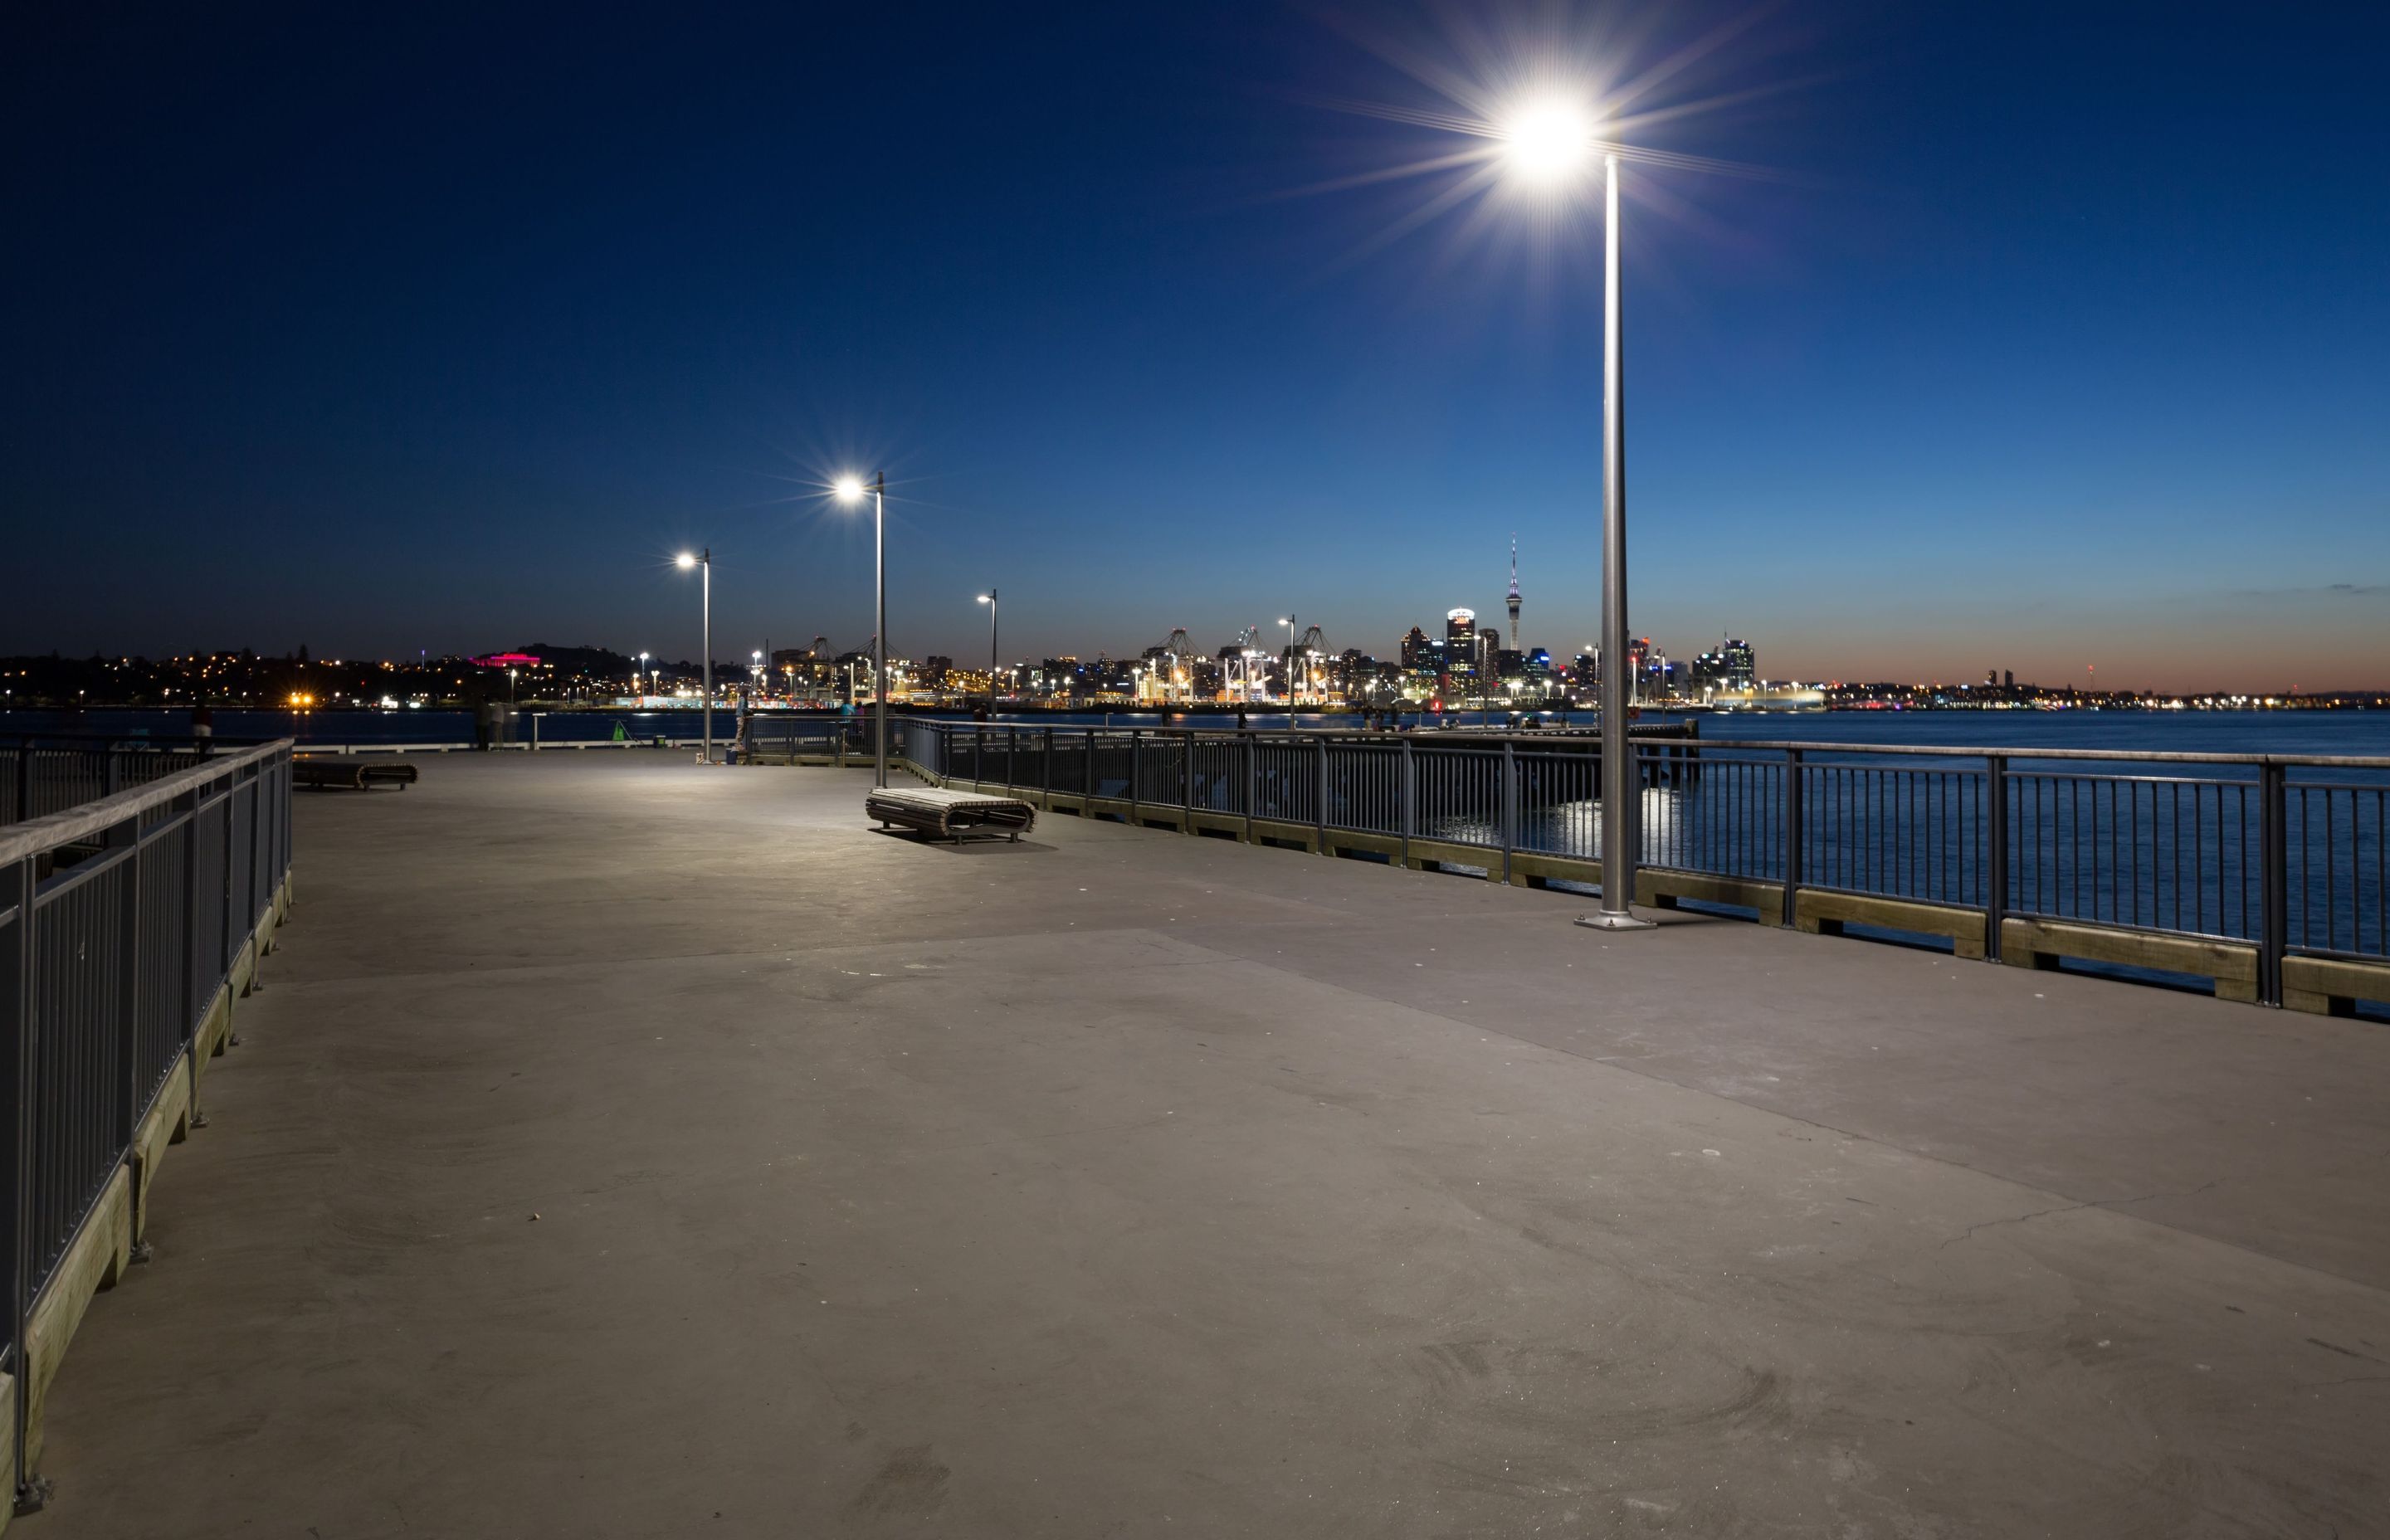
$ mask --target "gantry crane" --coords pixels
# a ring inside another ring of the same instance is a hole
[[[1292,643],[1287,661],[1288,697],[1290,705],[1308,702],[1317,704],[1326,701],[1327,646],[1321,628],[1316,623],[1311,625]]]
[[[1262,631],[1258,625],[1248,625],[1240,631],[1221,658],[1223,686],[1221,698],[1225,703],[1249,705],[1264,703],[1267,695],[1267,653],[1262,649]]]
[[[1149,665],[1139,682],[1139,699],[1171,705],[1193,700],[1192,660],[1188,632],[1182,626],[1173,630],[1162,646],[1148,652]]]

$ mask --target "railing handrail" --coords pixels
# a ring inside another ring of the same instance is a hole
[[[1636,740],[1638,746],[1697,749],[1705,754],[1751,751],[1854,754],[1878,757],[1980,759],[1997,755],[2014,762],[2094,762],[2118,764],[2193,764],[2263,766],[2350,768],[2390,771],[2390,756],[2040,748],[2012,745],[1956,746],[1862,744],[1817,741],[1657,738]],[[1055,732],[1165,733],[1171,735],[1301,738],[1330,738],[1417,742],[1439,740],[1467,744],[1548,745],[1558,741],[1598,745],[1598,738],[1448,728],[1425,728],[1396,732],[1383,729],[1182,725],[1076,724],[1034,725]],[[926,725],[966,730],[1025,725],[927,717],[909,717]]]
[[[1748,749],[1863,754],[1884,757],[1982,758],[1998,754],[2011,762],[2068,761],[2131,764],[2164,763],[2339,767],[2390,770],[2390,756],[2316,755],[2166,751],[2049,749],[2010,745],[1965,747],[1943,746],[1895,746],[1780,740],[1700,739],[1703,751]]]
[[[130,816],[169,802],[201,785],[254,764],[264,764],[292,748],[292,740],[286,738],[210,757],[203,763],[134,788],[0,829],[0,866],[95,835]]]

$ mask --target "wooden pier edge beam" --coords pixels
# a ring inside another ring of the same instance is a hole
[[[2373,962],[2293,955],[2283,959],[2283,1007],[2319,1014],[2344,1016],[2352,1015],[2358,1000],[2390,1004],[2390,958]]]
[[[118,1165],[30,1310],[25,1334],[27,1408],[24,1469],[30,1476],[38,1469],[44,1444],[45,1396],[96,1294],[117,1282],[132,1260],[132,1172],[128,1163]]]
[[[187,1055],[192,1105],[197,1108],[199,1084],[212,1059],[223,1053],[229,1042],[235,993],[229,982],[221,986],[196,1027]]]
[[[1385,856],[1391,865],[1401,865],[1404,857],[1404,841],[1399,835],[1339,828],[1330,825],[1322,833],[1320,854],[1333,856],[1348,852]]]
[[[168,1146],[183,1142],[188,1136],[196,1085],[193,1058],[197,1050],[194,1044],[179,1054],[136,1128],[127,1157],[132,1174],[131,1243],[138,1248],[146,1237],[151,1184]]]
[[[1316,854],[1329,853],[1320,841],[1318,827],[1312,822],[1258,817],[1247,819],[1240,815],[1238,821],[1240,828],[1249,831],[1245,837],[1253,844],[1302,850]]]
[[[189,1042],[173,1062],[136,1128],[132,1142],[29,1310],[24,1339],[27,1410],[23,1468],[30,1477],[37,1473],[45,1441],[46,1395],[96,1295],[114,1287],[133,1262],[147,1229],[150,1189],[168,1147],[184,1141],[194,1125],[202,1066],[229,1042],[234,999],[253,984],[257,958],[270,948],[275,933],[287,919],[293,895],[289,873],[236,959],[236,972],[219,985]],[[14,1418],[0,1418],[0,1445],[14,1441]],[[13,1504],[0,1504],[0,1533],[14,1518]],[[0,1373],[0,1398],[14,1392],[12,1377]],[[15,1450],[0,1447],[0,1460],[11,1457]]]
[[[1802,889],[1794,896],[1794,928],[1805,933],[1840,936],[1851,923],[1949,937],[1956,956],[1977,961],[1985,958],[1988,926],[1983,909],[1810,889]]]
[[[2209,977],[2217,998],[2255,1004],[2258,997],[2260,956],[2257,944],[2151,933],[2011,916],[2003,921],[2000,940],[2002,961],[2016,966],[2054,969],[2066,957]]]
[[[1783,889],[1778,882],[1706,874],[1638,868],[1636,901],[1652,907],[1674,909],[1685,899],[1719,905],[1754,909],[1762,924],[1781,912]]]

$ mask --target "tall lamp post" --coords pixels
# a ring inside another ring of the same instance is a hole
[[[998,653],[997,632],[997,617],[998,591],[993,584],[987,594],[977,597],[977,601],[989,606],[990,621],[990,661],[988,694],[988,708],[991,717],[995,712],[996,701],[996,675]]]
[[[1296,629],[1298,617],[1292,611],[1279,622],[1288,628],[1289,641],[1286,655],[1287,687],[1286,692],[1291,729],[1293,724],[1292,716],[1297,698],[1295,648],[1299,635]]]
[[[1602,771],[1601,822],[1602,886],[1600,909],[1577,923],[1602,930],[1649,929],[1654,923],[1633,915],[1639,793],[1628,730],[1627,612],[1619,158],[1605,154],[1603,422],[1602,629],[1603,656],[1600,685]]]
[[[702,641],[704,651],[702,661],[702,701],[701,705],[703,762],[710,765],[713,762],[711,718],[713,699],[711,686],[710,546],[696,554],[682,552],[675,562],[683,571],[693,567],[701,568],[702,588]]]
[[[870,487],[875,509],[876,620],[874,639],[875,723],[875,787],[887,787],[887,687],[886,661],[884,471],[877,474]],[[851,504],[860,501],[867,488],[858,475],[841,478],[834,489],[841,501]]]
[[[1620,156],[1599,139],[1594,121],[1569,99],[1557,97],[1525,102],[1490,127],[1509,177],[1527,189],[1557,194],[1574,182],[1597,148],[1601,150],[1604,174],[1604,266],[1602,611],[1600,704],[1601,745],[1600,852],[1602,878],[1600,909],[1577,923],[1606,930],[1646,929],[1653,923],[1632,915],[1638,793],[1627,726],[1626,605],[1620,188]]]
[[[649,677],[648,661],[650,655],[643,650],[638,656],[638,676],[636,682],[637,691],[643,698],[649,691]]]

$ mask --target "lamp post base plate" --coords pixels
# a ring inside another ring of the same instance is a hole
[[[1656,929],[1658,922],[1635,916],[1629,911],[1615,912],[1600,911],[1577,917],[1574,925],[1597,930],[1616,930]]]

